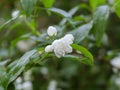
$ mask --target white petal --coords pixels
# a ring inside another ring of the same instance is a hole
[[[74,40],[74,36],[71,34],[67,34],[63,37],[65,38],[69,38],[68,39]]]
[[[49,45],[45,47],[45,52],[52,52],[53,50],[53,49],[52,45]]]
[[[69,38],[61,38],[62,42],[66,44],[72,44],[73,42],[74,41]]]
[[[67,34],[62,38],[61,39],[62,41],[68,44],[72,44],[74,39],[73,35],[71,34]]]
[[[65,51],[61,50],[59,50],[55,49],[54,51],[56,56],[59,58],[65,55]]]
[[[70,46],[66,47],[65,52],[67,53],[71,53],[72,52],[72,48],[73,47]]]
[[[52,44],[52,45],[54,49],[55,55],[58,57],[64,56],[65,55],[64,46],[62,42],[60,41],[62,40],[55,40]]]

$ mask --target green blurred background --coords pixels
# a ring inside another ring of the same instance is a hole
[[[91,39],[86,39],[81,42],[81,44],[88,48],[94,56],[94,66],[90,66],[83,64],[78,61],[71,60],[63,58],[61,59],[56,59],[55,57],[51,58],[47,58],[41,65],[36,65],[25,70],[19,77],[24,81],[21,82],[24,82],[25,73],[29,70],[31,74],[27,76],[30,77],[30,80],[32,83],[33,90],[120,90],[120,85],[116,85],[116,78],[119,78],[119,73],[114,73],[112,69],[114,68],[110,65],[110,60],[114,57],[118,55],[120,51],[120,20],[113,10],[110,14],[109,20],[107,26],[106,32],[106,36],[103,40],[102,45],[99,47],[96,46],[94,40],[89,37],[87,37]],[[11,62],[21,56],[22,56],[25,51],[30,50],[30,49],[35,47],[40,42],[34,41],[30,41],[29,43],[27,35],[28,35],[32,32],[29,27],[24,20],[24,16],[21,16],[22,17],[15,20],[14,20],[3,28],[4,30],[0,31],[0,59],[1,61],[8,60]],[[55,7],[68,11],[72,8],[78,5],[83,5],[83,7],[79,10],[77,12],[73,17],[75,17],[81,15],[88,17],[88,21],[89,20],[89,16],[92,16],[92,13],[94,9],[90,6],[89,0],[56,0],[53,5],[53,7]],[[12,18],[12,14],[15,10],[19,10],[21,14],[22,15],[22,10],[21,5],[19,0],[0,0],[0,25],[1,25],[7,21],[11,18]],[[54,13],[50,13],[42,9],[38,12],[38,21],[37,19],[38,26],[37,28],[38,32],[46,32],[46,27],[50,26],[51,25],[57,25],[62,19],[62,17]],[[15,90],[16,80],[9,85],[8,90]],[[98,6],[105,4],[111,5],[110,0],[108,1],[103,2],[105,3],[98,4]],[[57,88],[55,89],[48,89],[51,83]],[[67,31],[72,28],[69,24],[67,27]],[[26,35],[25,38],[19,39],[22,35]],[[40,7],[44,7],[42,3],[39,3]],[[21,47],[26,47],[24,46],[26,45],[27,49],[25,49]],[[80,25],[87,22],[83,21]],[[24,42],[28,42],[27,44],[24,45]],[[16,45],[11,44],[16,42]],[[11,50],[11,45],[13,45],[12,49]],[[16,41],[17,37],[19,40]],[[19,41],[25,41],[23,42],[19,43],[21,42]]]

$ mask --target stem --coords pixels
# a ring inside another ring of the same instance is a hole
[[[43,53],[43,57],[42,55],[41,59],[39,59],[36,63],[40,64],[40,62],[44,60],[48,55],[48,53]]]
[[[37,8],[36,8],[37,6],[37,2],[36,2],[33,15],[34,25],[34,29],[33,33],[37,36],[39,35],[37,31]]]

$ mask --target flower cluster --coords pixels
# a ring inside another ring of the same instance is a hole
[[[54,51],[55,55],[59,58],[62,56],[63,56],[67,53],[71,53],[72,51],[72,47],[70,46],[73,42],[74,38],[72,34],[66,34],[65,36],[59,39],[53,41],[52,44],[45,47],[45,52],[50,52]],[[50,33],[50,29],[48,27],[48,29]],[[51,28],[51,32],[53,33],[53,31]],[[56,33],[58,32],[54,32],[55,33]],[[49,33],[48,34],[49,36]],[[56,34],[54,34],[54,35],[55,35]]]

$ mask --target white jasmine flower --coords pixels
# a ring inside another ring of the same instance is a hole
[[[57,29],[55,27],[51,26],[49,26],[47,32],[48,35],[51,36],[55,35],[55,37],[57,33]]]
[[[31,82],[29,81],[27,81],[23,83],[23,90],[33,90],[33,87]]]
[[[53,80],[49,82],[48,89],[46,90],[57,90],[57,82],[54,80]]]
[[[54,51],[55,55],[59,58],[62,56],[63,56],[67,53],[71,53],[72,51],[72,47],[70,46],[73,42],[74,38],[72,34],[68,34],[63,37],[63,38],[56,40],[53,41],[52,45],[49,45],[45,47],[45,52],[50,52]]]
[[[116,67],[116,68],[120,69],[120,56],[113,58],[110,62],[112,66]]]
[[[72,51],[72,47],[69,45],[73,43],[74,38],[72,34],[67,34],[69,35],[66,35],[62,38],[58,40],[55,40],[52,44],[55,54],[59,59],[60,57],[65,55],[65,53],[71,53]]]
[[[15,18],[19,15],[19,10],[16,10],[12,12],[12,17]]]
[[[49,45],[45,47],[45,52],[52,52],[53,50],[53,46],[51,45]]]
[[[72,47],[70,46],[71,45],[61,39],[58,40],[55,40],[52,44],[52,45],[54,49],[55,55],[60,58],[60,57],[65,55],[65,53],[71,53],[72,51]]]

